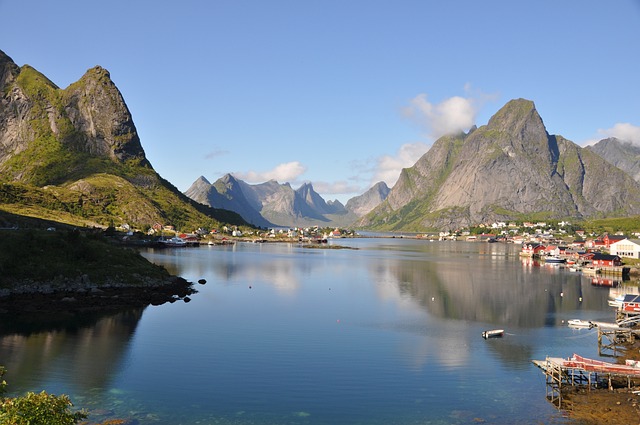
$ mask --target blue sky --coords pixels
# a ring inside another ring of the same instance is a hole
[[[307,181],[326,199],[345,201],[383,179],[392,187],[402,168],[412,166],[440,135],[483,124],[511,98],[533,99],[549,133],[561,135],[581,145],[613,135],[640,143],[640,0],[540,0],[535,2],[458,0],[442,1],[416,0],[275,0],[181,1],[113,0],[108,2],[0,0],[0,48],[19,65],[30,64],[63,89],[79,78],[96,64],[108,69],[130,108],[146,154],[156,170],[183,192],[202,174],[212,182],[229,172],[252,184],[274,179],[296,187]]]

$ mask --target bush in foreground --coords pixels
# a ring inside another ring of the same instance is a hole
[[[71,411],[72,404],[69,398],[65,395],[58,396],[49,394],[44,391],[38,394],[31,392],[27,393],[25,396],[12,398],[2,396],[6,390],[6,383],[2,378],[5,372],[4,368],[0,366],[0,425],[74,425],[88,416],[83,412],[75,412]]]

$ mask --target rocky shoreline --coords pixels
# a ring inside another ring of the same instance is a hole
[[[174,276],[168,276],[162,279],[156,278],[147,278],[138,284],[127,284],[115,282],[109,282],[98,285],[91,284],[87,276],[84,275],[77,279],[65,279],[61,282],[40,283],[28,282],[15,283],[12,289],[0,289],[0,314],[24,315],[41,313],[46,314],[59,312],[72,313],[102,312],[144,307],[151,305],[159,305],[169,302],[182,301],[186,302],[190,301],[190,296],[197,292],[191,283],[182,278]]]

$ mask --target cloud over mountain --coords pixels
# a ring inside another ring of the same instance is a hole
[[[307,171],[307,167],[298,161],[291,161],[293,162],[281,163],[271,170],[260,172],[255,171],[241,172],[237,172],[231,173],[236,177],[250,183],[255,183],[272,180],[293,182],[297,181],[299,177]]]

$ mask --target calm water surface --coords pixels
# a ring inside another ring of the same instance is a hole
[[[128,418],[138,424],[421,424],[558,424],[571,423],[545,399],[545,376],[529,362],[549,355],[567,357],[574,352],[598,358],[596,331],[569,329],[565,320],[577,318],[611,321],[614,315],[607,304],[610,288],[592,285],[591,280],[559,266],[543,266],[518,258],[518,245],[456,242],[432,242],[398,238],[394,239],[339,239],[329,243],[355,249],[311,249],[292,244],[251,244],[142,252],[147,258],[192,281],[207,279],[189,303],[179,302],[113,315],[56,323],[51,329],[35,323],[0,323],[0,361],[9,371],[6,377],[13,394],[43,390],[70,395],[76,405],[90,410],[93,422],[110,418]],[[508,334],[502,339],[482,340],[481,331],[502,327]]]

